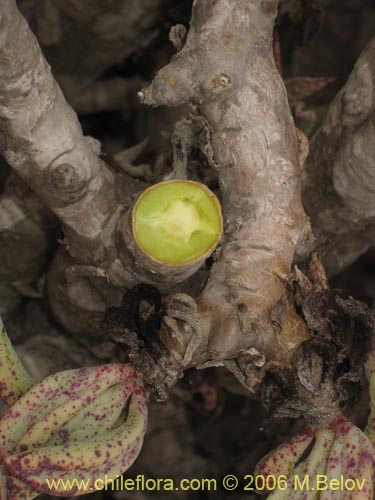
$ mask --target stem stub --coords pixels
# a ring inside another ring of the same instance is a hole
[[[152,186],[143,192],[135,203],[132,213],[132,229],[135,240],[143,252],[156,261],[172,265],[185,265],[206,258],[213,252],[221,238],[223,229],[223,224],[220,204],[215,194],[206,186],[198,182],[183,180],[173,180],[159,183]]]

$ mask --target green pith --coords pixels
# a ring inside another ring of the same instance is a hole
[[[155,185],[145,191],[138,200],[133,210],[133,231],[136,241],[143,251],[157,261],[163,262],[174,265],[186,264],[204,257],[212,251],[220,239],[222,232],[222,219],[220,205],[215,195],[205,185],[191,181],[177,180],[163,182]]]

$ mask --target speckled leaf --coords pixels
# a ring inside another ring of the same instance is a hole
[[[329,428],[322,428],[316,430],[315,437],[316,441],[310,454],[293,472],[293,476],[297,476],[301,479],[301,483],[307,476],[310,481],[310,486],[309,491],[305,491],[303,488],[293,488],[289,500],[313,500],[318,499],[318,492],[315,487],[315,478],[319,475],[323,475],[325,472],[329,453],[335,437],[335,431]]]
[[[35,384],[35,381],[23,366],[14,349],[7,334],[1,319],[0,317],[0,397],[6,405],[11,406],[29,389]]]
[[[106,432],[113,428],[120,417],[124,407],[124,403],[128,398],[131,393],[132,385],[122,384],[117,384],[109,388],[89,405],[84,408],[64,425],[59,430],[51,439],[45,443],[49,446],[59,444],[63,444],[68,438],[70,442],[77,440],[89,439],[97,433],[99,428],[102,432]]]
[[[16,478],[8,475],[5,479],[5,487],[3,495],[0,500],[31,500],[35,498],[41,494],[30,487],[30,486]]]
[[[321,492],[320,500],[349,500],[353,499],[360,500],[372,500],[373,496],[374,464],[374,452],[370,442],[363,432],[343,417],[339,419],[336,431],[335,439],[328,459],[326,473],[327,481],[334,479],[340,479],[341,476],[346,479],[353,479],[359,482],[360,486],[353,490],[344,490],[341,488],[337,490],[327,490]]]
[[[270,475],[278,476],[283,475],[289,475],[297,462],[301,457],[312,441],[314,437],[313,432],[307,428],[295,436],[289,441],[280,445],[277,449],[271,452],[258,462],[254,474],[266,477]]]
[[[76,479],[81,480],[103,478],[114,479],[126,470],[134,461],[140,451],[146,426],[147,412],[145,404],[139,396],[135,395],[131,400],[128,417],[119,427],[92,440],[75,442],[53,447],[47,447],[5,458],[4,461],[12,475],[22,480],[31,486],[34,490],[52,494],[45,479]],[[77,493],[84,494],[82,490],[71,490],[57,489],[52,492],[57,495],[72,496]]]
[[[288,478],[288,487],[284,490],[275,490],[268,498],[268,500],[314,500],[317,498],[316,491],[307,491],[299,488],[295,488],[295,478],[297,475],[302,483],[306,476],[311,477],[310,482],[318,474],[324,473],[330,448],[331,448],[335,433],[330,428],[320,428],[315,433],[315,443],[308,457],[295,468],[290,474]]]
[[[105,476],[113,479],[122,473],[133,463],[141,448],[147,420],[147,408],[144,392],[137,378],[134,367],[122,363],[62,372],[49,377],[27,392],[7,413],[0,422],[0,449],[7,479],[7,500],[29,500],[40,492],[51,493],[45,479],[85,479],[92,480]],[[82,489],[66,491],[61,484],[53,493],[64,496],[72,496],[85,493]],[[125,406],[130,398],[128,413]],[[87,491],[92,491],[92,484]]]
[[[35,446],[39,446],[52,437],[56,431],[85,405],[90,404],[100,394],[112,385],[128,380],[134,380],[135,374],[134,368],[128,365],[114,364],[97,367],[63,371],[48,377],[28,391],[23,397],[19,399],[0,421],[0,448],[8,454],[13,452],[17,443],[22,443],[21,439],[25,436],[26,443],[31,443],[25,434],[29,433],[31,438],[35,433]]]

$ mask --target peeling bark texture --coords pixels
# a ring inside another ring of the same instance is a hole
[[[3,317],[18,305],[22,297],[40,297],[43,292],[43,285],[41,276],[49,254],[53,251],[58,233],[58,228],[56,219],[40,200],[16,175],[12,174],[8,179],[4,190],[0,198],[0,259],[1,263],[0,274],[0,312]]]
[[[60,258],[61,252],[56,256],[51,274],[55,273],[56,279],[49,279],[50,303],[57,317],[68,330],[77,333],[89,333],[95,324],[94,333],[99,333],[99,319],[106,308],[115,304],[120,289],[133,286],[140,281],[163,286],[185,280],[197,270],[197,266],[187,266],[176,269],[164,266],[155,266],[151,259],[144,259],[134,244],[132,234],[129,228],[131,207],[137,193],[146,188],[146,184],[115,173],[100,158],[100,142],[90,137],[84,137],[76,115],[66,102],[59,87],[55,81],[38,45],[25,20],[18,11],[14,0],[0,0],[0,59],[3,70],[0,86],[0,151],[8,163],[54,213],[62,223],[69,259]],[[104,301],[98,299],[94,289],[99,287],[106,292]],[[60,304],[66,304],[65,313]]]
[[[190,29],[185,46],[168,65],[160,70],[149,87],[140,92],[140,99],[147,104],[177,106],[187,102],[193,103],[195,110],[206,122],[211,133],[211,144],[222,196],[225,222],[225,241],[218,253],[205,289],[196,302],[184,294],[170,296],[162,332],[163,341],[176,355],[180,366],[195,366],[248,354],[252,349],[272,359],[286,357],[307,335],[305,325],[282,300],[296,246],[303,237],[306,221],[300,198],[300,169],[296,133],[288,106],[285,88],[275,66],[272,53],[272,32],[277,6],[277,1],[195,0]]]
[[[337,274],[353,262],[371,246],[375,244],[375,149],[374,145],[375,121],[375,38],[373,38],[360,56],[347,82],[332,103],[325,121],[311,142],[309,156],[305,164],[303,183],[303,197],[305,208],[311,219],[315,236],[322,242],[328,241],[325,262],[327,270],[330,274]]]

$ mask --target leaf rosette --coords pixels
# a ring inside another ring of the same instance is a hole
[[[0,498],[8,500],[28,500],[42,493],[64,496],[76,496],[95,491],[95,479],[114,479],[128,469],[140,452],[147,423],[147,408],[145,394],[133,366],[125,364],[110,364],[97,367],[63,371],[46,378],[23,394],[4,415],[0,422],[0,443],[2,471],[0,489]],[[72,487],[67,490],[68,480]]]
[[[374,450],[369,440],[363,432],[341,414],[333,422],[313,429],[309,428],[305,429],[262,459],[256,466],[255,474],[275,478],[274,486],[278,477],[286,477],[285,487],[262,491],[258,493],[271,493],[267,499],[272,500],[373,500],[374,486],[373,482],[375,459]],[[316,486],[317,477],[322,477],[327,485],[338,484],[341,477],[353,481],[353,487],[349,489],[336,487],[332,489],[328,486],[319,490]],[[308,477],[308,483],[305,482],[305,487],[295,487],[300,484]],[[296,483],[297,476],[301,483]]]

